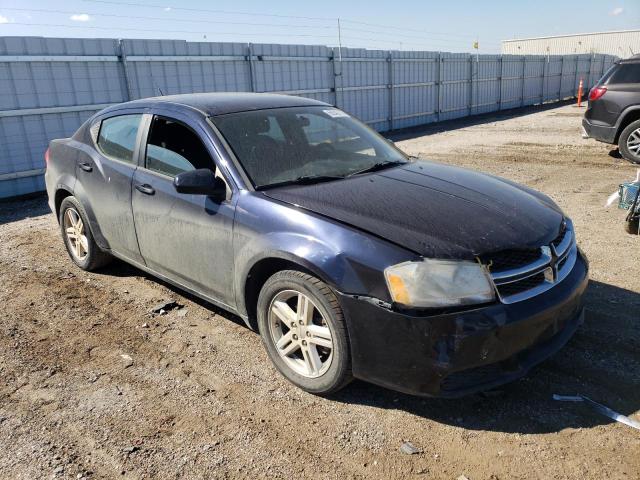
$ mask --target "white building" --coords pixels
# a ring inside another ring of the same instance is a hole
[[[640,54],[640,30],[628,30],[624,31],[599,32],[544,37],[506,40],[502,41],[502,53],[517,55],[531,54],[538,55],[587,54],[592,53],[613,55],[622,58],[630,57],[635,54]]]

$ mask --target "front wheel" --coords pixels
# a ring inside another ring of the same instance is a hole
[[[278,272],[268,279],[260,292],[257,309],[258,325],[263,342],[270,358],[280,373],[293,383],[304,390],[317,395],[327,395],[340,389],[351,381],[351,360],[348,335],[342,311],[334,293],[324,282],[306,273],[290,270]]]
[[[622,156],[629,161],[635,163],[640,163],[640,120],[636,120],[630,124],[621,132],[618,143],[619,149]]]

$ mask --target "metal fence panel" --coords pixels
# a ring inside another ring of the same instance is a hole
[[[85,119],[108,104],[157,95],[217,91],[279,92],[313,98],[338,106],[380,131],[403,128],[470,115],[564,99],[575,95],[580,79],[584,80],[585,93],[618,57],[607,55],[476,55],[422,51],[393,51],[301,45],[191,42],[176,40],[137,40],[0,37],[0,198],[42,190],[43,155],[50,139],[70,136]]]
[[[343,48],[341,54],[342,84],[340,90],[342,101],[340,107],[357,117],[379,131],[391,129],[390,112],[390,89],[391,83],[389,62],[390,52],[381,50],[372,50],[349,48]]]
[[[393,123],[393,128],[405,128],[435,121],[437,116],[438,102],[439,52],[415,52],[393,51],[390,57],[392,82],[393,86],[391,103]]]

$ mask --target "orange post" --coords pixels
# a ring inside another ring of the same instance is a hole
[[[577,106],[580,107],[581,107],[581,103],[583,92],[583,79],[581,78],[579,83],[578,94]]]

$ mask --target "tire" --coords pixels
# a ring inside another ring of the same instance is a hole
[[[257,309],[258,326],[263,343],[271,360],[279,372],[292,383],[310,393],[318,395],[328,395],[341,389],[352,380],[351,367],[351,357],[348,334],[342,310],[334,293],[325,283],[313,276],[299,271],[285,270],[276,273],[266,281],[259,295]],[[298,314],[298,310],[311,313],[310,315]]]
[[[60,207],[59,220],[60,229],[67,252],[74,263],[83,270],[88,271],[94,271],[107,264],[112,260],[112,256],[101,250],[95,241],[89,226],[88,218],[84,209],[78,200],[74,196],[69,196],[63,200]],[[82,240],[76,242],[77,237]],[[76,231],[71,232],[72,229]]]
[[[630,234],[638,235],[639,233],[639,226],[640,218],[635,218],[625,222],[625,231]]]
[[[636,120],[627,126],[620,134],[618,142],[619,150],[623,158],[633,163],[640,163],[640,120]],[[629,150],[631,146],[633,150]]]

